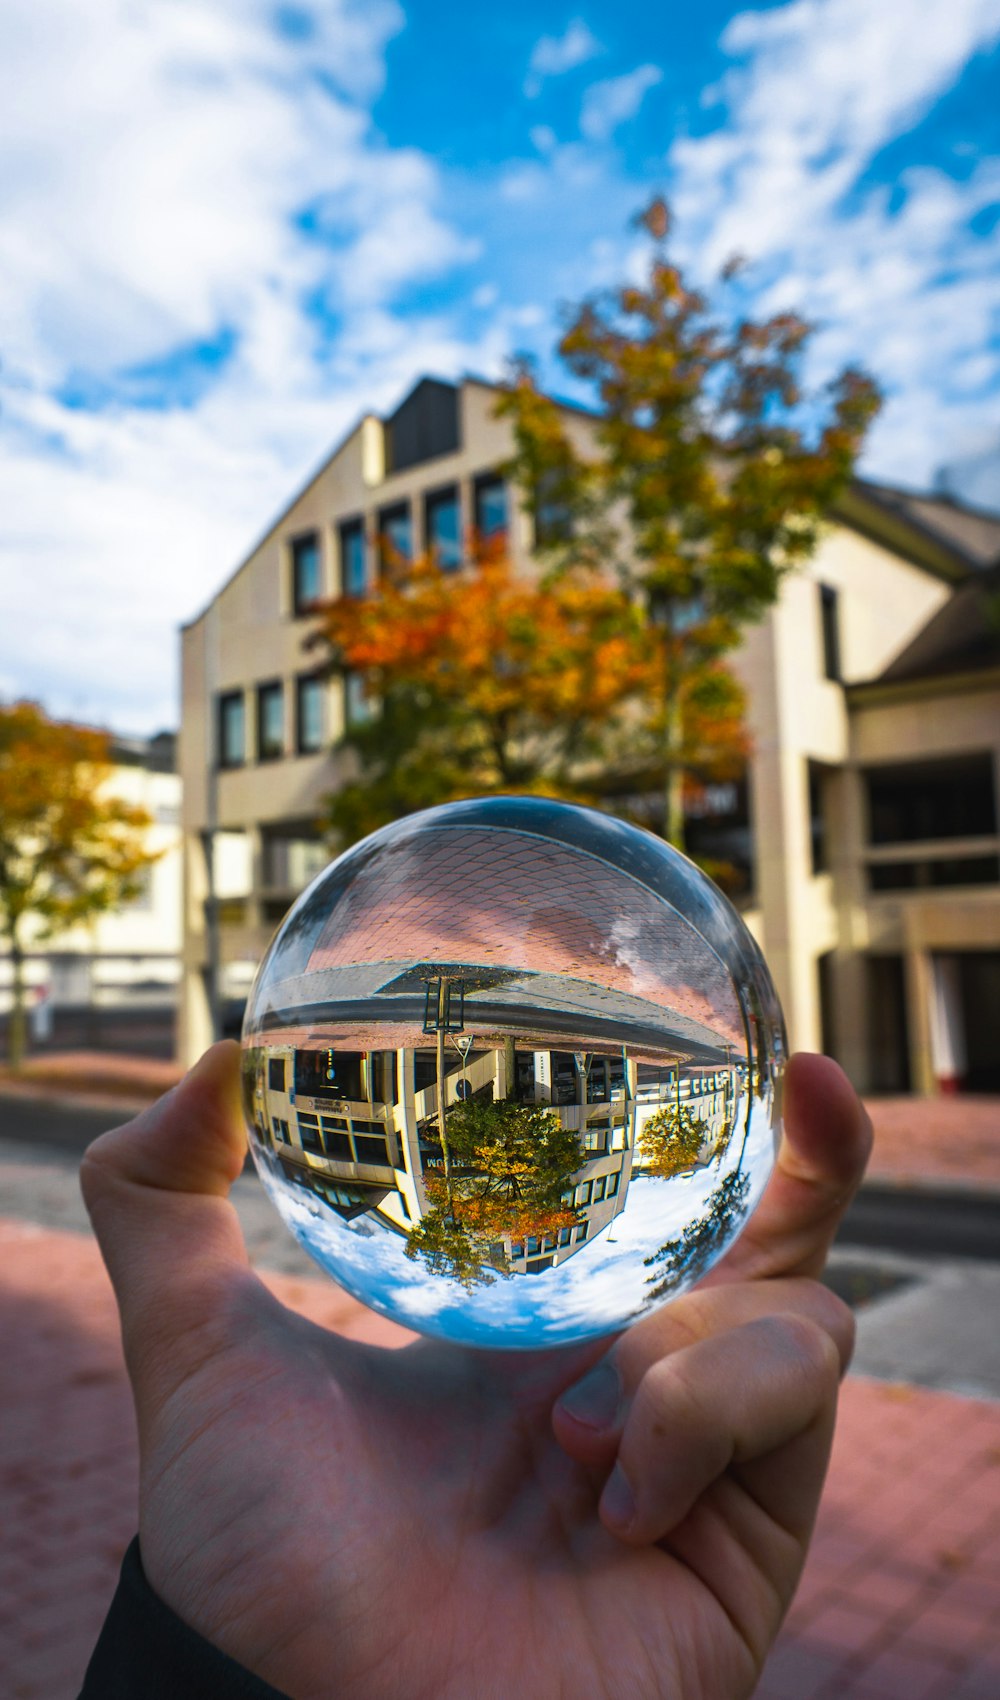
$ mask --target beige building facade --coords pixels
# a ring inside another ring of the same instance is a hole
[[[145,847],[156,859],[144,869],[136,897],[54,937],[44,938],[38,925],[26,929],[24,969],[30,1032],[35,1041],[45,1043],[64,1020],[90,1013],[94,1033],[101,1030],[101,1017],[123,1017],[148,1026],[151,1020],[167,1046],[179,989],[182,924],[182,850],[181,795],[173,734],[163,733],[150,738],[110,737],[108,794],[145,811],[152,821],[145,834]],[[13,971],[9,956],[0,957],[0,1020],[8,1016],[13,1000]]]
[[[691,849],[729,858],[745,872],[741,907],[771,966],[796,1047],[833,1049],[862,1089],[889,1090],[1000,1086],[1000,1039],[981,1012],[1000,975],[1000,658],[990,646],[986,589],[1000,549],[1000,522],[949,503],[858,482],[831,517],[812,562],[786,582],[779,604],[748,636],[735,662],[748,689],[752,751],[746,786],[710,787],[691,829]],[[342,736],[352,717],[365,711],[357,680],[323,677],[309,643],[315,599],[359,592],[377,581],[381,538],[405,556],[434,547],[443,565],[459,567],[467,532],[506,529],[513,560],[529,570],[533,527],[499,477],[510,450],[509,427],[494,418],[496,390],[473,378],[454,385],[424,379],[389,419],[365,417],[291,503],[200,616],[184,629],[180,768],[183,785],[184,927],[180,1035],[181,1056],[191,1062],[219,1030],[237,1031],[240,1009],[268,939],[293,898],[328,859],[318,824],[322,803],[350,770]],[[588,416],[567,409],[568,427],[585,443]]]

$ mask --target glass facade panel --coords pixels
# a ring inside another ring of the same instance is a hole
[[[245,759],[245,713],[244,696],[242,692],[231,692],[219,697],[219,766],[232,767],[242,765]]]
[[[298,678],[296,689],[296,733],[297,749],[300,754],[315,753],[322,749],[325,741],[325,680],[316,676]]]
[[[341,589],[343,596],[360,597],[366,593],[367,583],[364,530],[362,519],[358,519],[343,523],[339,530],[340,545]]]
[[[315,533],[292,541],[293,604],[295,613],[299,615],[307,612],[322,595],[321,557],[319,539]]]
[[[508,522],[506,483],[497,475],[489,474],[478,477],[474,484],[474,525],[478,536],[483,539],[494,538],[506,531]]]
[[[280,681],[257,687],[257,751],[259,761],[279,759],[284,753],[284,693]]]
[[[397,573],[412,560],[412,527],[410,503],[402,503],[381,511],[378,517],[379,551],[379,570],[381,575]]]
[[[452,487],[427,496],[425,512],[426,546],[442,570],[447,571],[456,570],[461,564],[462,557],[459,501],[457,487]]]

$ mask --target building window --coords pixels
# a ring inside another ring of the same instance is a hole
[[[824,769],[818,764],[807,760],[808,793],[811,870],[814,876],[829,870],[827,843],[825,798],[826,788]]]
[[[841,664],[839,618],[839,596],[837,590],[829,585],[821,584],[819,588],[824,675],[828,680],[840,682],[842,677]]]
[[[501,476],[492,473],[478,475],[473,483],[474,525],[477,536],[482,540],[495,539],[507,530],[508,523],[506,483]]]
[[[268,1090],[285,1093],[285,1061],[283,1057],[268,1059]]]
[[[377,715],[377,705],[368,688],[366,677],[363,672],[346,670],[344,674],[344,714],[345,724],[348,730],[355,730],[367,724]]]
[[[326,686],[323,677],[318,675],[309,675],[298,678],[296,682],[296,749],[299,754],[309,754],[321,751],[326,740],[325,713]]]
[[[462,558],[461,543],[459,496],[457,486],[450,486],[442,490],[428,494],[425,500],[425,534],[427,550],[433,557],[437,565],[444,571],[453,571],[460,567]]]
[[[535,543],[537,548],[549,548],[569,540],[573,534],[572,512],[564,492],[560,487],[558,475],[550,473],[542,476],[536,488],[534,509],[535,527]]]
[[[576,1243],[579,1243],[587,1239],[589,1223],[585,1220],[577,1225],[575,1232]]]
[[[293,824],[273,829],[264,828],[262,839],[262,864],[263,886],[266,891],[299,892],[328,865],[329,857],[323,841],[304,825],[298,830]]]
[[[245,712],[244,695],[242,691],[224,693],[218,700],[218,758],[220,767],[229,768],[242,765],[245,760]]]
[[[364,528],[363,521],[359,518],[340,524],[339,533],[341,580],[341,593],[346,597],[361,597],[366,594],[367,586]]]
[[[313,533],[294,540],[291,545],[293,606],[296,615],[307,614],[315,605],[322,595],[322,581],[320,543],[317,535]]]
[[[378,516],[379,568],[380,577],[398,575],[412,561],[412,526],[410,503],[404,502],[381,510]]]
[[[259,762],[279,759],[284,753],[284,692],[281,682],[272,682],[257,687],[257,753]]]

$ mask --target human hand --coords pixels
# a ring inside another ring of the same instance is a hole
[[[828,1458],[839,1378],[853,1340],[850,1313],[816,1281],[838,1221],[861,1176],[871,1137],[865,1115],[836,1064],[815,1056],[794,1058],[785,1077],[786,1138],[765,1197],[741,1238],[701,1286],[616,1339],[553,1352],[485,1353],[424,1340],[393,1352],[338,1338],[284,1309],[251,1271],[228,1192],[245,1156],[235,1045],[215,1046],[173,1094],[90,1148],[81,1170],[84,1192],[118,1300],[140,1431],[140,1547],[149,1584],[176,1613],[229,1655],[298,1700],[537,1700],[569,1692],[581,1700],[736,1700],[751,1693],[802,1568]]]

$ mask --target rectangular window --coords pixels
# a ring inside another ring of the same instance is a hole
[[[557,474],[548,473],[540,479],[535,492],[534,516],[535,520],[535,545],[539,548],[548,548],[570,540],[573,531],[572,512]]]
[[[412,527],[410,503],[404,502],[381,510],[378,516],[379,570],[381,576],[399,575],[412,560]]]
[[[454,571],[460,567],[462,558],[459,501],[457,486],[451,486],[428,495],[425,499],[425,534],[427,551],[443,571]]]
[[[955,838],[991,837],[997,833],[997,816],[991,755],[985,753],[868,769],[865,775],[868,796],[869,842],[874,846]]]
[[[586,1220],[577,1225],[575,1232],[576,1242],[579,1243],[587,1239],[589,1225]]]
[[[483,540],[494,539],[506,532],[508,523],[507,506],[507,489],[504,479],[493,472],[476,476],[473,484],[474,526],[478,537]]]
[[[577,1207],[585,1207],[589,1205],[591,1201],[593,1186],[591,1180],[578,1186],[576,1193],[576,1201]]]
[[[268,1084],[269,1090],[284,1093],[285,1089],[285,1061],[283,1057],[268,1059]]]
[[[559,1246],[564,1247],[570,1244],[572,1232],[571,1227],[564,1227],[559,1230],[558,1242]]]
[[[616,1194],[619,1186],[619,1173],[616,1172],[607,1177],[606,1193],[605,1196],[610,1198]]]
[[[594,1203],[602,1201],[605,1197],[606,1185],[606,1177],[599,1177],[595,1180],[594,1187]]]
[[[366,554],[363,521],[359,518],[340,524],[339,531],[341,582],[341,594],[346,597],[364,597],[367,588]]]
[[[326,685],[324,679],[316,674],[298,678],[296,682],[296,748],[298,754],[309,754],[321,751],[326,741],[325,714]]]
[[[284,696],[283,685],[279,682],[271,682],[257,687],[257,755],[259,761],[276,760],[284,755]]]
[[[375,717],[377,710],[375,702],[368,690],[365,673],[347,670],[344,674],[344,717],[346,727],[350,730],[365,725]]]
[[[812,874],[817,875],[828,870],[829,865],[827,849],[825,798],[825,777],[823,768],[817,763],[807,760],[809,820]]]
[[[323,1155],[323,1148],[320,1133],[318,1117],[300,1112],[297,1118],[300,1139],[303,1149],[319,1155]]]
[[[835,588],[821,583],[819,587],[824,676],[828,679],[839,683],[842,677],[841,666],[839,619],[839,595]]]
[[[314,533],[293,540],[291,547],[292,569],[292,598],[295,615],[302,615],[309,612],[322,595],[321,555],[319,537]]]
[[[229,768],[242,765],[245,760],[245,715],[244,692],[237,691],[223,694],[218,701],[218,757],[220,767]]]
[[[327,866],[329,856],[323,841],[304,826],[297,832],[294,827],[263,830],[261,843],[263,885],[266,890],[283,892],[300,891]]]

